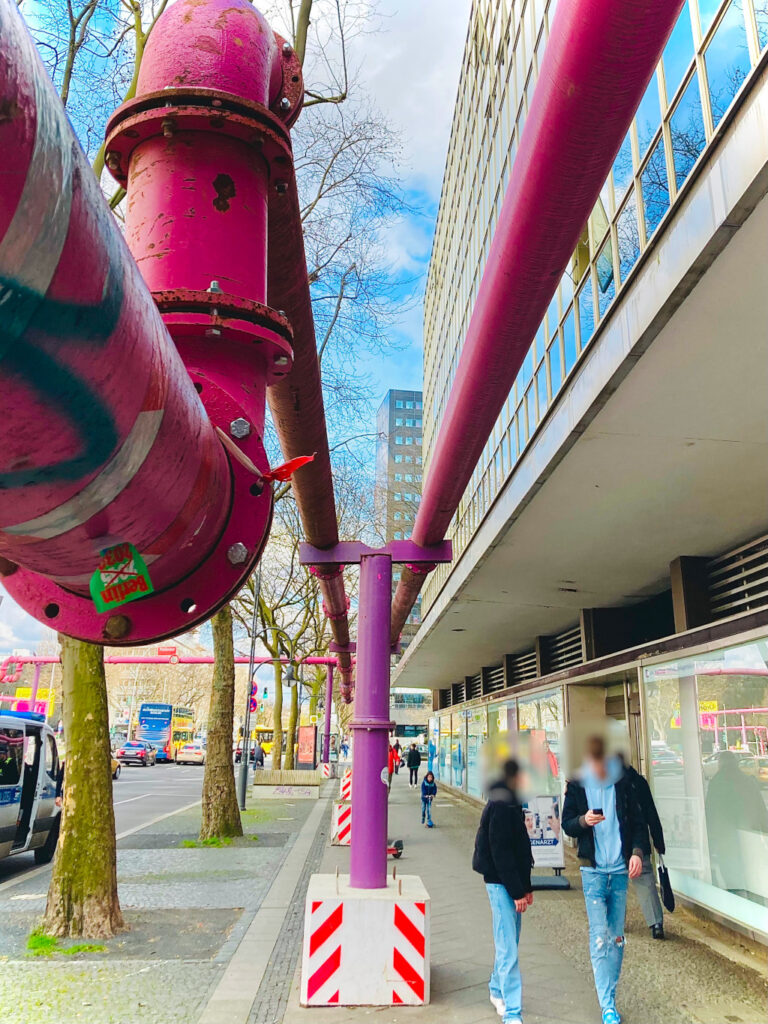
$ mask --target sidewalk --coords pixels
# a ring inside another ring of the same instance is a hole
[[[490,913],[482,879],[471,871],[470,862],[479,811],[464,801],[439,792],[434,809],[436,828],[430,831],[420,826],[420,799],[402,773],[394,778],[390,802],[390,838],[403,838],[406,850],[397,864],[398,874],[420,874],[432,898],[432,998],[429,1006],[413,1008],[300,1008],[298,970],[282,1024],[352,1024],[368,1018],[386,1024],[470,1024],[499,1021],[489,1002],[487,984],[493,956]],[[688,936],[683,914],[666,915],[667,942],[652,941],[635,898],[631,893],[627,925],[627,944],[618,1005],[627,1024],[766,1024],[765,959],[752,970],[733,963]],[[570,892],[537,892],[534,905],[524,916],[521,946],[525,1024],[599,1024],[601,1017],[593,986],[589,957],[585,909],[576,860],[569,862]],[[349,850],[328,847],[319,871],[331,873],[348,870]],[[261,1018],[257,1024],[266,1024],[272,1018]]]

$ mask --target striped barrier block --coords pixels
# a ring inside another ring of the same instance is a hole
[[[331,845],[340,846],[350,846],[351,838],[352,808],[352,804],[344,801],[337,801],[333,803],[332,814]]]
[[[429,945],[430,900],[420,878],[411,875],[389,880],[386,889],[376,890],[351,889],[348,876],[313,875],[307,893],[301,980],[301,1003],[305,1006],[364,1006],[423,1005],[428,1003],[430,986]]]
[[[328,779],[332,778],[331,764],[323,762],[321,766],[321,773],[323,778]]]
[[[352,770],[348,768],[344,772],[340,781],[340,799],[343,801],[351,801],[352,787]]]

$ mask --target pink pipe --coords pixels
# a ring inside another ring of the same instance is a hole
[[[530,108],[445,411],[433,451],[412,538],[419,545],[431,545],[443,539],[559,281],[565,271],[681,9],[683,0],[559,0]],[[396,641],[425,579],[404,570],[393,603],[391,638]]]

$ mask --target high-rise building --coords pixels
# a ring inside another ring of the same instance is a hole
[[[768,917],[759,853],[765,830],[739,808],[768,762],[768,403],[765,398],[768,308],[768,3],[764,0],[687,0],[569,264],[558,285],[449,529],[455,561],[434,570],[423,592],[423,622],[394,673],[395,686],[432,686],[435,696],[429,743],[441,782],[479,799],[482,794],[482,746],[500,732],[527,731],[548,742],[546,764],[562,775],[562,725],[588,715],[615,718],[633,761],[651,780],[667,836],[668,865],[678,896],[767,939]],[[463,60],[425,299],[424,454],[426,476],[549,36],[556,0],[474,0]],[[739,763],[729,818],[712,796],[715,777]],[[735,838],[729,852],[720,838],[725,829]]]
[[[376,420],[377,442],[375,504],[377,515],[377,526],[385,541],[409,539],[421,498],[423,469],[422,460],[423,402],[421,391],[404,390],[389,390],[379,408]],[[415,633],[420,621],[420,600],[414,607],[403,630],[401,644],[404,649]],[[394,565],[393,586],[399,578],[399,567]]]

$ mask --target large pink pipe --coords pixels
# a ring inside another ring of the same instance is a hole
[[[432,545],[444,537],[558,283],[569,262],[680,11],[684,0],[559,0],[533,98],[481,282],[451,392],[441,422],[412,536],[416,544]],[[425,579],[404,569],[393,603],[391,638],[397,639]]]

